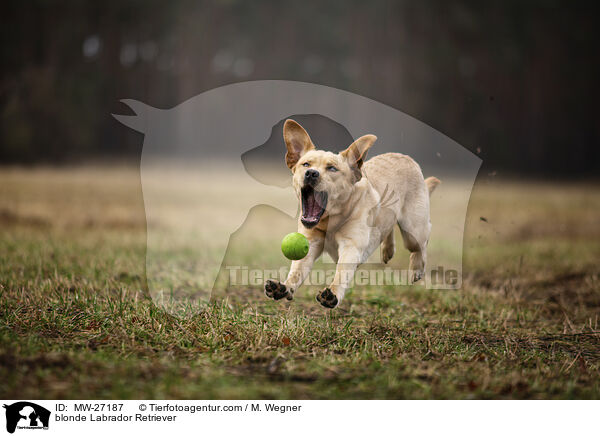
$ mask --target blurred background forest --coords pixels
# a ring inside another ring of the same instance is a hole
[[[91,2],[34,0],[3,2],[1,18],[0,87],[0,163],[66,163],[115,158],[136,161],[143,145],[140,135],[120,125],[110,113],[130,113],[118,100],[130,97],[160,108],[170,108],[202,92],[227,84],[246,80],[279,79],[319,83],[360,94],[403,111],[451,137],[483,158],[483,171],[533,177],[559,176],[567,178],[594,177],[598,171],[600,130],[598,107],[600,69],[597,16],[595,2],[539,1],[367,1],[296,2],[280,1],[165,1],[147,0]]]

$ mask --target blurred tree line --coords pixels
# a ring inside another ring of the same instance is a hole
[[[166,109],[211,88],[239,81],[263,79],[281,79],[313,82],[343,89],[372,98],[403,111],[441,131],[483,158],[484,170],[527,175],[590,176],[598,173],[600,131],[597,106],[599,69],[597,16],[594,2],[545,0],[519,1],[362,1],[296,2],[269,0],[174,1],[142,0],[91,2],[35,0],[3,2],[0,29],[2,33],[0,83],[0,163],[62,162],[102,157],[138,157],[142,142],[140,136],[118,124],[109,114],[128,112],[118,101],[130,97]]]

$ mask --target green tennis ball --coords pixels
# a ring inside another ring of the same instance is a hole
[[[281,244],[281,248],[284,255],[289,259],[294,260],[298,260],[304,258],[307,254],[309,250],[309,243],[306,237],[298,232],[294,232],[289,234],[284,237]]]

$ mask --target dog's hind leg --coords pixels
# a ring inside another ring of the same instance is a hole
[[[395,252],[395,246],[394,229],[392,229],[382,242],[382,261],[386,264],[391,260]]]
[[[410,251],[409,276],[413,283],[419,281],[424,277],[427,258],[427,246],[431,230],[428,190],[424,189],[416,192],[407,198],[403,206],[398,222],[402,235],[405,247]],[[431,181],[433,185],[431,189],[435,188],[435,181]]]
[[[413,283],[418,281],[424,277],[427,259],[427,255],[426,251],[431,227],[428,216],[410,216],[406,216],[398,223],[401,231],[405,247],[410,251],[409,276]]]
[[[409,232],[401,228],[401,231],[405,247],[410,251],[409,275],[412,283],[419,281],[423,277],[425,272],[427,239],[419,236],[416,237]]]

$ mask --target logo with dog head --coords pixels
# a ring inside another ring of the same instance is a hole
[[[14,433],[16,429],[48,429],[51,412],[43,407],[31,402],[22,401],[8,405],[4,405],[6,417],[6,429],[10,434]]]

